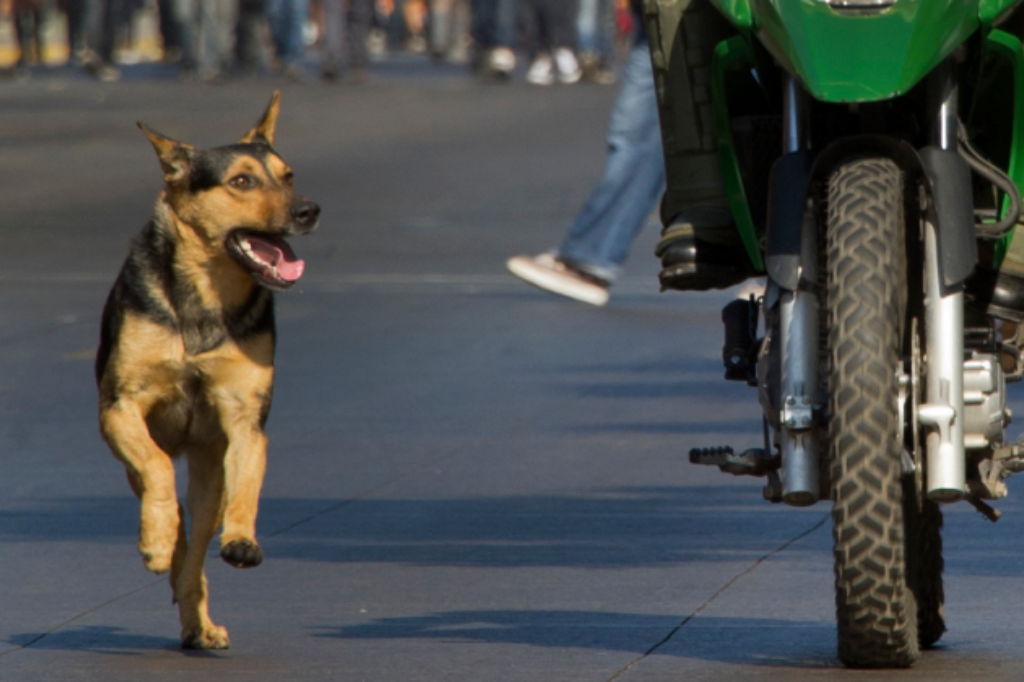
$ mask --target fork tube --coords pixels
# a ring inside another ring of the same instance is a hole
[[[939,244],[935,225],[928,221],[925,225],[925,340],[927,359],[926,404],[919,406],[918,419],[929,428],[926,438],[926,484],[928,497],[936,501],[948,502],[960,499],[965,495],[966,479],[965,467],[963,377],[964,355],[964,297],[962,286],[951,290],[943,286],[941,278]],[[929,88],[937,118],[932,143],[945,150],[957,151],[957,98],[958,92],[952,63],[948,60],[932,77]]]
[[[787,73],[784,83],[783,92],[783,153],[791,153],[803,150],[809,146],[807,142],[807,106],[805,93],[797,80]]]
[[[804,506],[816,503],[820,499],[818,438],[815,427],[814,404],[818,390],[818,300],[814,291],[797,289],[797,291],[783,291],[780,302],[781,389],[780,423],[781,471],[783,499],[789,505]],[[784,88],[784,154],[805,150],[808,145],[806,94],[794,78],[787,76]],[[813,215],[809,211],[801,226],[801,282],[816,283],[817,237]]]

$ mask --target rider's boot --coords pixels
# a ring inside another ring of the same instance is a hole
[[[755,274],[748,260],[738,232],[730,221],[706,223],[677,220],[666,225],[654,254],[661,259],[662,267],[659,278],[662,289],[702,291],[729,287],[744,281]]]
[[[665,158],[667,186],[661,209],[663,232],[655,253],[662,261],[661,283],[663,289],[698,290],[727,287],[742,281],[752,274],[739,234],[733,223],[720,171],[711,87],[712,58],[716,44],[735,33],[727,21],[705,0],[644,0],[644,17],[651,49]]]

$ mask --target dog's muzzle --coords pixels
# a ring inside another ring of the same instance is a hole
[[[294,222],[296,234],[306,234],[312,231],[317,227],[321,209],[316,203],[306,200],[295,203],[291,208],[291,216]]]

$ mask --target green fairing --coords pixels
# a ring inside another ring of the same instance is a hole
[[[755,27],[758,38],[787,70],[797,75],[812,96],[824,102],[861,102],[882,100],[905,94],[979,27],[979,0],[899,0],[889,9],[878,14],[860,15],[837,11],[820,0],[749,0],[749,7],[745,0],[715,0],[716,5],[741,29],[745,25]],[[1002,5],[1013,4],[1013,0],[984,0],[988,11],[998,13]]]

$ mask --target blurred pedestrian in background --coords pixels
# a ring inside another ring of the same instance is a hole
[[[428,44],[431,55],[436,61],[445,61],[455,64],[462,64],[468,61],[470,25],[470,0],[428,0]]]
[[[286,76],[294,80],[299,80],[304,76],[301,61],[305,55],[304,29],[309,16],[309,0],[268,0],[267,12],[279,70]]]
[[[30,65],[43,62],[43,48],[44,0],[14,0],[12,8],[16,33],[20,52],[16,66],[17,70],[27,74],[26,70]]]
[[[321,0],[323,11],[324,37],[323,44],[324,56],[320,73],[324,79],[330,81],[337,80],[347,69],[347,81],[353,84],[365,84],[369,77],[367,72],[368,54],[367,42],[375,11],[374,0]]]
[[[516,64],[516,58],[513,49],[516,43],[517,0],[471,0],[471,36],[474,46],[474,54],[471,62],[475,71],[484,78],[510,79]]]
[[[525,281],[550,292],[599,306],[607,302],[609,288],[618,276],[636,238],[663,193],[665,182],[665,173],[652,67],[646,36],[640,21],[636,19],[634,44],[630,52],[620,92],[611,113],[607,137],[608,152],[604,176],[579,213],[565,238],[556,250],[536,256],[517,256],[508,261],[507,266],[511,272]]]
[[[239,0],[199,0],[199,21],[196,39],[196,62],[200,79],[206,81],[212,81],[226,78],[230,76],[234,64],[236,27],[239,16]]]
[[[615,7],[628,0],[0,0],[0,21],[11,21],[20,47],[8,65],[24,70],[28,65],[63,51],[61,45],[45,45],[44,27],[57,12],[66,12],[68,58],[105,82],[120,79],[118,65],[157,60],[179,67],[183,76],[218,82],[237,73],[254,78],[265,65],[273,72],[300,81],[309,62],[316,58],[324,81],[369,82],[369,63],[387,58],[388,50],[428,53],[437,63],[469,63],[480,77],[511,80],[517,63],[516,50],[522,49],[531,58],[526,80],[538,84],[612,81],[615,52]],[[581,50],[581,62],[576,56],[577,43]]]
[[[116,65],[114,53],[119,41],[123,42],[129,34],[129,25],[135,5],[134,0],[101,0],[103,8],[97,51],[97,61],[86,65],[100,81],[111,82],[120,79],[120,72]]]
[[[579,0],[579,10],[576,21],[577,39],[577,51],[582,80],[602,84],[612,84],[616,77],[612,67],[614,55],[614,42],[616,30],[615,8],[616,0]]]
[[[243,77],[253,77],[258,75],[261,64],[261,43],[267,24],[267,0],[240,0],[238,18],[235,35],[235,55],[237,64]]]
[[[575,0],[519,0],[522,4],[524,21],[528,35],[528,51],[531,62],[526,78],[531,83],[538,85],[552,85],[556,79],[568,85],[577,82],[581,76],[581,71],[573,50],[576,33],[577,4]]]
[[[192,77],[197,71],[197,25],[199,14],[199,6],[203,0],[160,0],[161,4],[167,4],[169,8],[161,14],[161,21],[166,17],[168,25],[165,30],[171,35],[172,43],[169,49],[165,42],[164,49],[165,61],[179,66],[180,72],[183,76]]]
[[[67,40],[69,52],[69,59],[75,64],[82,66],[89,62],[97,59],[96,52],[99,41],[100,28],[102,20],[103,7],[102,0],[67,0],[66,4],[67,34]]]

